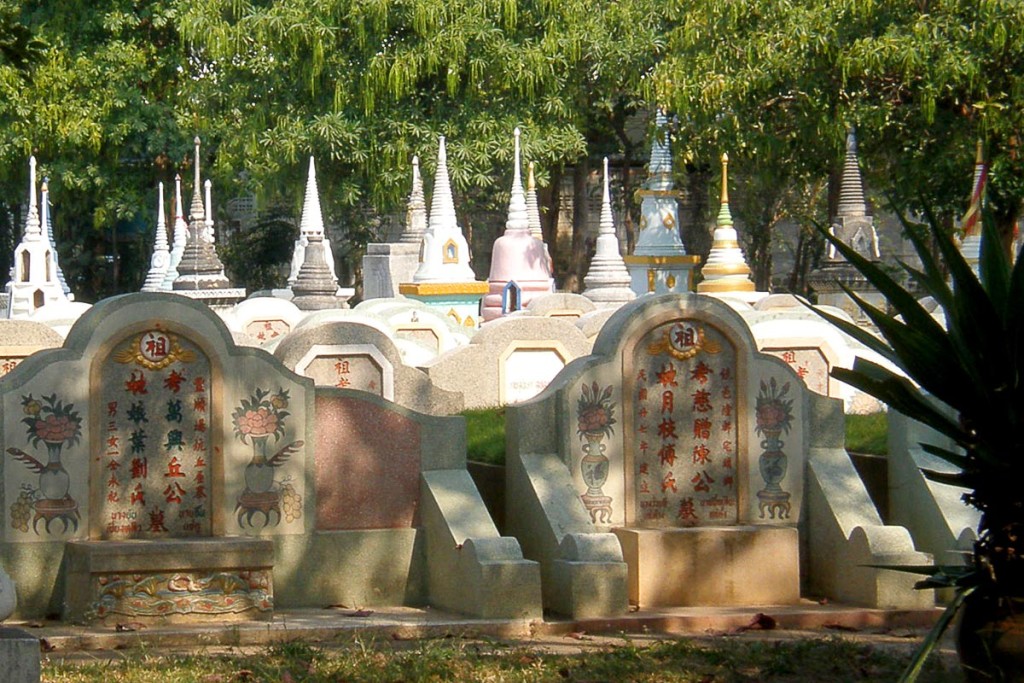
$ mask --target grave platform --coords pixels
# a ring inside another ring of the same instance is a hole
[[[652,529],[646,528],[612,528],[619,540],[628,569],[628,593],[630,603],[644,607],[667,606],[713,606],[798,604],[800,598],[798,530],[794,527],[744,526]]]
[[[204,620],[271,619],[273,612],[273,544],[267,539],[218,537],[150,540],[100,541],[68,541],[65,553],[66,566],[64,620],[74,622],[82,621],[159,623],[183,620]]]
[[[885,610],[803,601],[797,605],[766,607],[702,607],[641,610],[613,618],[535,620],[473,619],[440,610],[403,607],[360,609],[353,606],[322,609],[277,610],[271,621],[238,621],[217,623],[144,625],[129,620],[115,624],[69,625],[57,622],[7,622],[8,626],[21,628],[41,640],[50,657],[67,658],[81,651],[93,661],[99,651],[130,651],[134,648],[173,650],[225,647],[251,647],[296,641],[336,645],[380,639],[385,641],[454,637],[488,637],[523,640],[551,637],[579,638],[579,634],[628,634],[703,635],[736,633],[749,630],[760,614],[774,618],[775,631],[882,632],[930,628],[943,611],[938,608],[910,610]]]

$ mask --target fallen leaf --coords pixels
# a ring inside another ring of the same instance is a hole
[[[362,609],[358,609],[351,612],[345,613],[344,616],[352,617],[356,617],[363,618],[368,617],[375,612],[372,610]]]

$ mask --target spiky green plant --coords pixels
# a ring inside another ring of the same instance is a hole
[[[889,315],[843,287],[878,329],[882,338],[824,311],[818,313],[898,367],[905,375],[859,357],[852,369],[834,368],[831,374],[950,438],[963,451],[953,451],[922,443],[922,448],[958,467],[958,473],[923,470],[929,479],[965,488],[964,501],[982,512],[972,564],[966,571],[949,568],[929,568],[930,576],[919,587],[953,586],[961,592],[953,606],[967,600],[1005,601],[1024,595],[1024,415],[1024,258],[1012,264],[991,221],[984,222],[979,269],[977,276],[946,232],[940,229],[933,215],[927,214],[929,231],[899,215],[923,265],[920,269],[900,263],[910,280],[941,307],[946,321],[945,329],[910,291],[880,267],[826,233],[838,250],[881,292],[896,315]],[[928,235],[937,246],[939,259],[930,249]],[[953,413],[936,405],[931,396],[945,404]],[[933,647],[937,637],[926,639],[925,648]],[[948,282],[938,260],[948,268]]]

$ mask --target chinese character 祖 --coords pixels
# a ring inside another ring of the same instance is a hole
[[[791,350],[787,351],[784,351],[781,356],[782,360],[787,363],[792,364],[796,362],[795,352]]]
[[[167,338],[163,336],[156,336],[152,333],[148,333],[145,343],[145,352],[148,357],[152,359],[158,359],[166,357],[167,353]]]
[[[675,422],[670,418],[664,418],[658,426],[658,435],[663,439],[678,439],[675,428]]]
[[[678,324],[675,327],[674,337],[676,346],[681,347],[687,347],[696,345],[696,340],[694,328]]]
[[[335,370],[340,374],[350,374],[350,362],[347,360],[343,360],[335,363]]]
[[[184,375],[175,370],[174,370],[164,380],[164,387],[175,393],[179,392],[183,383],[187,379]]]

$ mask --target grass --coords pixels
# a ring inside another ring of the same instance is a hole
[[[886,455],[888,451],[887,437],[888,431],[888,414],[884,412],[862,415],[846,415],[846,447],[849,452],[879,455]]]
[[[505,412],[503,408],[465,410],[462,414],[466,419],[467,427],[467,458],[471,460],[496,465],[505,465]]]
[[[463,640],[419,641],[410,649],[397,649],[390,642],[371,647],[360,643],[337,649],[324,650],[299,642],[272,646],[256,654],[240,655],[206,654],[162,657],[132,653],[120,661],[84,664],[48,661],[43,664],[43,683],[202,683],[324,683],[338,681],[377,683],[404,681],[502,681],[506,682],[565,681],[621,681],[683,683],[714,683],[766,681],[784,683],[879,681],[895,680],[909,657],[909,647],[881,647],[835,637],[777,641],[724,638],[664,640],[642,648],[623,636],[621,643],[599,647],[580,654],[547,654],[519,645]],[[935,657],[924,680],[951,682],[961,680],[957,674],[942,671]]]
[[[462,415],[466,417],[467,427],[468,459],[496,465],[504,465],[505,457],[505,414],[503,408],[494,408],[463,411]],[[888,428],[887,413],[882,412],[868,415],[846,415],[846,447],[850,452],[883,455],[887,454],[887,432]]]

